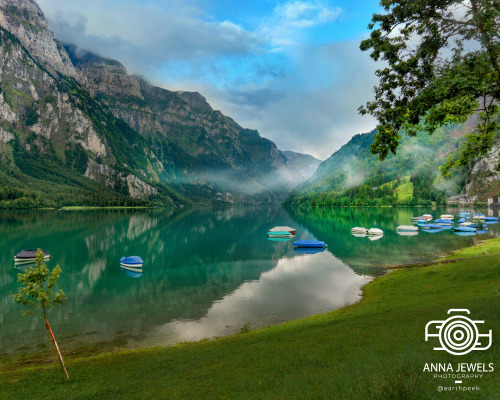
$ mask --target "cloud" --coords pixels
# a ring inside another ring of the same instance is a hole
[[[163,64],[184,61],[192,61],[197,62],[215,57],[242,56],[260,51],[265,43],[261,38],[230,21],[218,21],[203,17],[203,11],[171,1],[168,7],[160,7],[153,2],[143,3],[128,2],[122,7],[114,1],[104,3],[96,0],[88,0],[84,9],[74,2],[65,2],[58,0],[39,0],[41,7],[47,14],[51,28],[59,39],[93,51],[102,56],[117,59],[136,72],[156,69]]]
[[[332,8],[320,1],[291,1],[278,5],[275,9],[275,13],[281,20],[283,24],[299,28],[308,28],[327,22],[335,20],[341,13],[341,8]]]

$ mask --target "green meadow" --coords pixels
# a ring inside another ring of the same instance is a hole
[[[458,262],[396,270],[365,285],[363,298],[359,303],[328,313],[229,337],[169,347],[107,353],[94,356],[68,355],[66,361],[71,381],[67,382],[59,364],[25,363],[10,364],[0,375],[0,399],[271,399],[500,399],[500,348],[498,343],[500,320],[500,238],[453,254],[450,258],[462,258]],[[432,349],[440,344],[438,339],[424,340],[425,326],[430,320],[446,320],[448,309],[470,309],[472,319],[486,321],[477,325],[481,334],[493,330],[493,344],[487,351],[473,351],[461,357]],[[453,379],[439,378],[423,368],[430,363],[452,364],[454,369],[458,363],[493,365],[494,371],[482,373],[482,377],[464,379],[462,386],[480,388],[477,392],[458,391]]]

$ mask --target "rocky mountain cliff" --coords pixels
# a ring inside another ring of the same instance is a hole
[[[142,78],[129,75],[123,65],[116,61],[103,58],[89,52],[80,50],[70,45],[64,45],[71,59],[83,78],[81,82],[84,87],[107,106],[114,114],[143,136],[162,162],[174,168],[173,181],[178,183],[177,189],[189,196],[204,195],[215,196],[229,202],[240,201],[243,197],[261,201],[281,201],[297,183],[290,173],[287,159],[270,140],[263,138],[255,131],[243,128],[230,118],[213,109],[202,95],[196,92],[175,92],[153,86]]]
[[[15,201],[41,205],[56,203],[123,203],[134,199],[161,204],[183,203],[191,201],[207,203],[280,202],[299,181],[290,172],[291,164],[272,141],[263,138],[255,131],[243,128],[230,118],[213,109],[199,93],[169,91],[153,86],[141,78],[129,75],[119,62],[78,50],[68,44],[65,48],[48,28],[47,20],[34,0],[0,0],[0,74],[1,84],[0,107],[0,180],[7,189],[0,193],[0,206]]]

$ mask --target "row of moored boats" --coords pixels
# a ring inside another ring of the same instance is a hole
[[[430,214],[426,214],[411,218],[411,222],[418,225],[400,225],[395,230],[401,235],[416,235],[421,230],[430,233],[438,232],[445,229],[452,229],[456,232],[466,234],[483,233],[488,230],[487,224],[499,223],[499,218],[490,216],[486,216],[483,214],[476,214],[472,215],[468,212],[461,212],[459,215],[458,224],[456,227],[454,222],[455,216],[450,214],[443,214],[438,218],[433,220],[434,217]],[[352,234],[357,237],[363,237],[367,236],[373,240],[382,237],[383,233],[382,229],[374,228],[355,227],[351,229]]]

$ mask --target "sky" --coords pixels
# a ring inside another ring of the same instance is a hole
[[[370,58],[368,53],[359,51],[359,42],[369,35],[368,25],[373,13],[380,12],[379,0],[307,0],[303,1],[237,0],[98,0],[36,0],[49,21],[49,26],[62,41],[119,61],[132,73],[142,75],[152,83],[170,90],[199,91],[215,109],[220,110],[245,128],[256,129],[261,135],[274,141],[280,149],[311,154],[325,160],[356,134],[372,130],[377,124],[372,117],[359,115],[357,109],[373,98],[373,88],[377,83],[375,72],[377,65]]]

